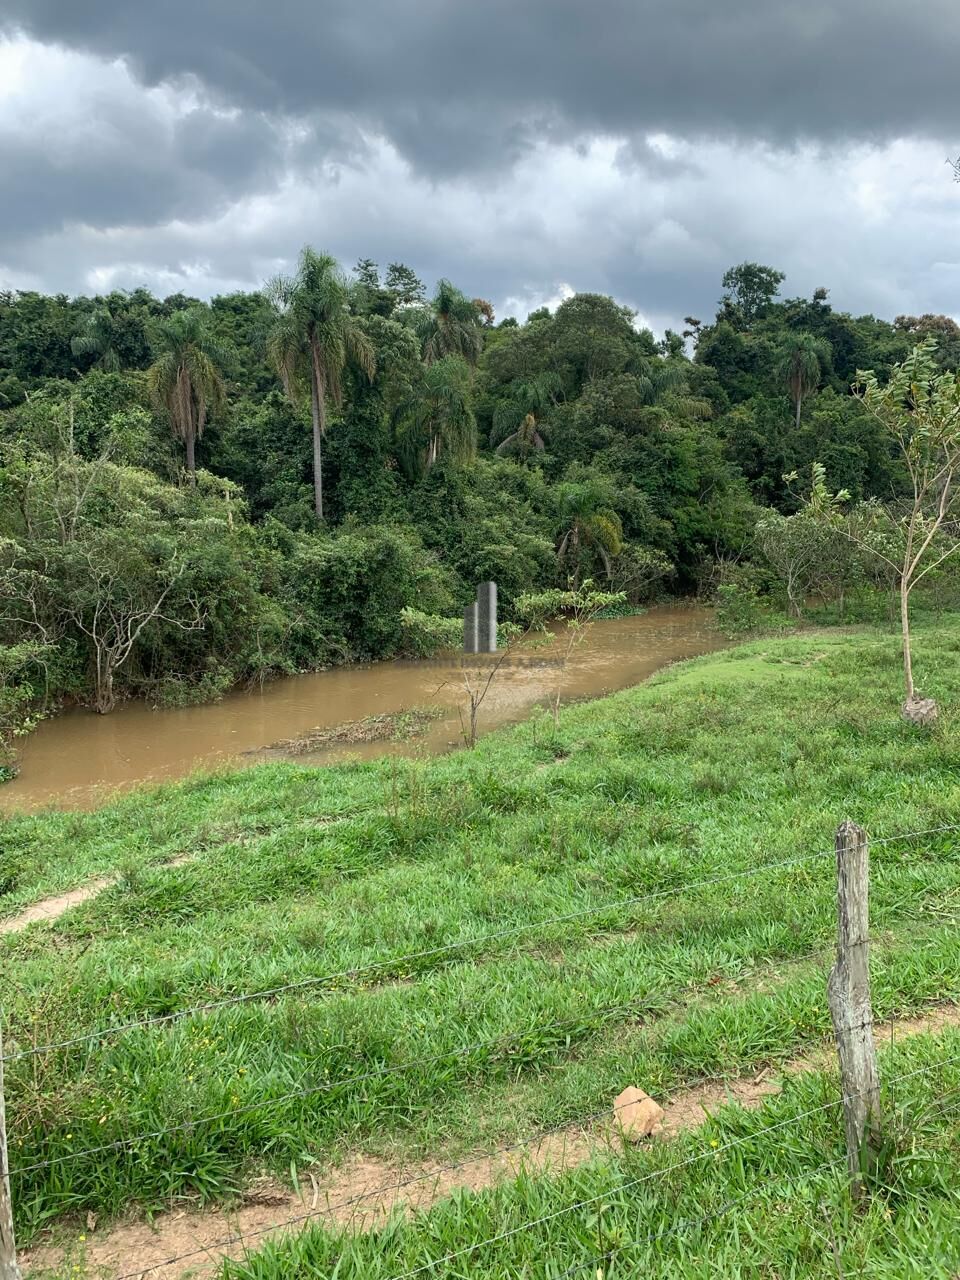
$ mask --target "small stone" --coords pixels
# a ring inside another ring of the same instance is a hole
[[[903,717],[912,723],[922,726],[930,725],[936,722],[938,715],[938,706],[934,699],[914,696],[903,703],[902,712]]]
[[[616,1099],[614,1105],[614,1114],[615,1122],[626,1141],[637,1142],[650,1136],[663,1125],[664,1110],[643,1090],[629,1085]]]

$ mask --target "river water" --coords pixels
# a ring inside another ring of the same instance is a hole
[[[442,752],[462,742],[458,710],[467,702],[458,660],[406,660],[340,667],[317,673],[286,678],[256,689],[231,693],[219,702],[185,708],[157,709],[132,701],[105,717],[75,708],[45,723],[20,744],[21,774],[0,788],[0,810],[11,812],[51,807],[81,809],[103,803],[112,793],[138,785],[180,778],[198,770],[230,766],[244,767],[286,754],[269,747],[315,730],[418,707],[435,706],[442,712],[423,733],[406,742],[379,741],[329,748],[296,758],[307,763],[398,753]],[[560,677],[563,701],[597,696],[638,683],[668,663],[719,649],[725,642],[710,626],[711,612],[690,606],[655,607],[643,615],[595,623],[562,670],[548,663],[555,651],[540,649],[500,668],[479,711],[479,733],[524,718],[536,704],[550,702]]]

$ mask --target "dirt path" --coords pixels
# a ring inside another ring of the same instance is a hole
[[[26,908],[17,915],[0,920],[0,936],[20,932],[32,924],[56,920],[72,908],[90,900],[118,882],[118,876],[96,878],[82,886],[41,900]],[[183,865],[192,859],[193,854],[184,854],[158,865],[162,869],[174,868]]]
[[[81,887],[42,900],[25,909],[19,914],[0,921],[0,935],[17,933],[34,923],[51,921],[57,919],[70,909],[95,897],[101,892],[116,883],[115,877],[94,879]]]
[[[79,1277],[72,1266],[84,1262],[89,1277],[147,1277],[151,1280],[196,1280],[213,1275],[222,1259],[242,1257],[245,1248],[256,1249],[265,1239],[296,1231],[312,1221],[326,1221],[360,1230],[378,1225],[400,1204],[407,1210],[424,1209],[458,1189],[480,1190],[523,1169],[559,1171],[586,1161],[592,1155],[620,1144],[611,1118],[588,1128],[575,1124],[526,1144],[464,1159],[452,1167],[440,1164],[400,1167],[358,1155],[321,1182],[312,1179],[300,1196],[267,1179],[250,1187],[234,1211],[200,1212],[186,1209],[162,1215],[153,1222],[114,1226],[100,1235],[89,1229],[82,1243],[75,1238],[71,1251],[60,1244],[24,1252],[21,1262],[25,1280],[51,1275]],[[664,1123],[658,1138],[663,1141],[700,1126],[711,1113],[731,1101],[752,1109],[780,1091],[782,1077],[823,1068],[834,1060],[832,1048],[824,1044],[774,1070],[686,1089],[664,1104]],[[877,1025],[877,1040],[882,1046],[889,1032],[897,1039],[960,1025],[960,1005],[945,1005],[915,1019]]]

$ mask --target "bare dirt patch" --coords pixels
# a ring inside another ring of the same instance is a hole
[[[119,1225],[99,1235],[87,1230],[82,1244],[76,1234],[72,1245],[47,1246],[24,1252],[21,1261],[26,1280],[59,1274],[65,1263],[85,1262],[89,1277],[148,1277],[152,1280],[198,1280],[212,1276],[223,1259],[238,1259],[267,1239],[298,1232],[309,1222],[324,1221],[362,1231],[381,1225],[394,1209],[425,1209],[456,1190],[482,1190],[523,1170],[560,1172],[620,1146],[613,1117],[592,1127],[574,1124],[524,1144],[464,1159],[453,1165],[396,1166],[374,1158],[355,1156],[320,1182],[312,1177],[300,1196],[267,1179],[254,1184],[235,1208],[211,1212],[183,1209],[159,1216],[152,1225],[144,1222]],[[783,1077],[828,1067],[833,1060],[833,1048],[823,1044],[777,1068],[767,1068],[743,1077],[693,1086],[664,1103],[663,1126],[656,1140],[666,1140],[702,1125],[712,1112],[731,1102],[752,1109],[780,1091]],[[960,1005],[942,1005],[919,1017],[876,1025],[877,1039],[901,1038],[960,1025]]]
[[[14,916],[0,920],[0,935],[19,933],[31,924],[49,922],[57,919],[73,907],[89,901],[118,882],[117,876],[96,878],[82,886],[41,900]],[[164,868],[173,868],[183,865],[192,859],[193,854],[183,854],[160,865]]]
[[[49,897],[34,904],[15,916],[0,921],[0,934],[11,934],[19,932],[34,923],[45,922],[57,919],[70,909],[95,897],[105,889],[116,883],[114,877],[93,880],[82,886],[59,895]]]

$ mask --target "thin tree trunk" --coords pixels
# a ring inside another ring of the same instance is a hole
[[[318,522],[322,523],[324,519],[323,506],[322,462],[323,412],[323,395],[315,371],[311,378],[311,404],[312,412],[315,512]]]
[[[802,395],[798,394],[796,398],[796,407],[795,426],[797,430],[799,430],[801,418],[802,400]]]
[[[912,672],[912,662],[909,611],[909,590],[906,580],[902,578],[900,586],[900,598],[901,620],[906,697],[908,701],[914,698],[915,693]]]
[[[191,487],[196,487],[196,472],[195,451],[196,437],[193,430],[187,429],[185,440],[186,454],[186,464],[188,475],[188,481]]]
[[[116,701],[113,684],[113,663],[109,654],[98,654],[97,661],[97,675],[96,708],[97,713],[103,715],[108,714],[114,709]]]
[[[908,527],[902,571],[900,577],[900,608],[906,697],[908,701],[914,698],[915,693],[912,672],[912,659],[909,616],[909,599],[911,567],[913,556],[914,534],[917,512],[916,502]]]
[[[802,616],[801,608],[796,598],[795,589],[795,577],[791,568],[787,568],[785,585],[788,602],[788,612],[798,619]]]

